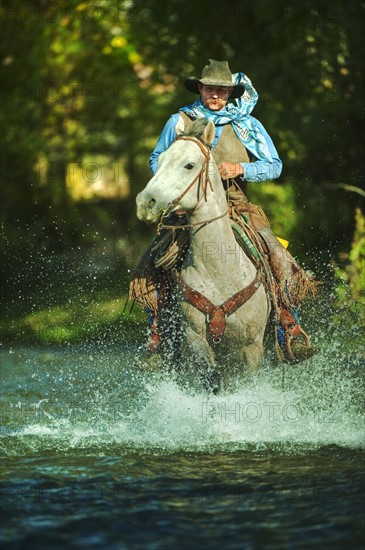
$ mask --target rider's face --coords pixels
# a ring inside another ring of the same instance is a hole
[[[213,111],[218,111],[224,108],[232,91],[233,87],[227,87],[204,85],[199,83],[199,89],[202,101],[205,107]]]

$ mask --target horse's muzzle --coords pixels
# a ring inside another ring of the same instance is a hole
[[[161,210],[159,209],[156,201],[154,198],[146,196],[146,193],[142,192],[138,194],[136,198],[137,210],[137,217],[142,221],[153,223],[159,219]]]

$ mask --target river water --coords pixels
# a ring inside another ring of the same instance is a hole
[[[53,548],[182,548],[275,549],[364,547],[364,462],[363,385],[364,351],[345,352],[333,333],[319,354],[301,365],[287,367],[283,385],[282,369],[267,362],[256,378],[218,396],[210,396],[201,389],[184,388],[171,377],[140,369],[140,350],[134,345],[117,346],[105,345],[56,349],[8,348],[2,351],[1,434],[2,466],[1,494],[3,547],[32,549]]]

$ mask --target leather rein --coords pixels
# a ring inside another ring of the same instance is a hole
[[[182,300],[190,304],[201,312],[206,315],[206,320],[208,332],[214,344],[219,344],[226,331],[226,318],[235,312],[253,296],[262,283],[262,274],[260,270],[257,270],[255,278],[244,288],[228,298],[223,304],[216,306],[206,297],[183,281],[180,273],[174,271],[173,274]],[[205,158],[203,166],[197,175],[181,194],[168,204],[167,208],[162,213],[161,220],[158,226],[158,234],[162,228],[175,230],[176,226],[165,225],[162,221],[191,189],[198,180],[201,184],[205,174],[205,179],[202,186],[204,199],[207,200],[206,192],[209,183],[212,192],[213,190],[208,171],[208,167],[210,156],[210,149],[206,150],[202,143],[193,137],[182,136],[175,139],[178,140],[186,140],[191,141],[197,144],[201,150]],[[205,225],[225,216],[227,213],[227,209],[223,214],[202,222],[178,226],[179,229],[188,228],[198,225]]]

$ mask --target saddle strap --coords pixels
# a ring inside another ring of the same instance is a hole
[[[215,343],[219,343],[226,330],[226,317],[232,314],[252,297],[262,283],[262,273],[258,270],[254,279],[249,285],[230,297],[222,304],[218,306],[214,305],[210,300],[199,292],[188,285],[183,281],[180,275],[176,278],[177,284],[182,300],[192,305],[201,312],[207,316],[207,322],[208,330]]]

